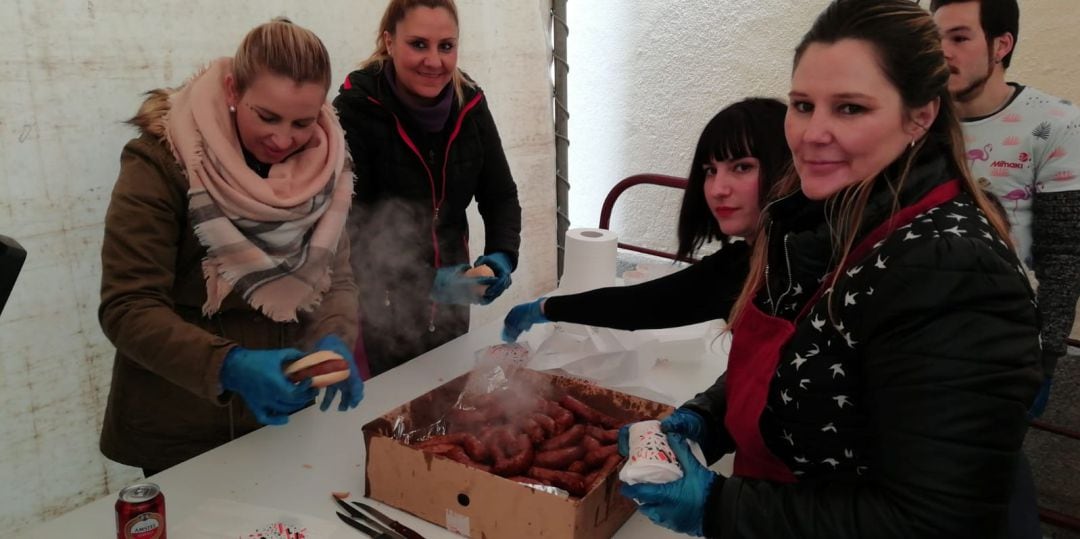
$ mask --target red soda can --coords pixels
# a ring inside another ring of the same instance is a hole
[[[121,489],[115,506],[117,527],[117,539],[166,539],[166,518],[164,497],[158,485],[150,482],[140,482]]]

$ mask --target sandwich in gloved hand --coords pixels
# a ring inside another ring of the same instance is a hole
[[[310,377],[312,381],[311,388],[323,388],[349,378],[350,372],[349,364],[342,356],[334,352],[322,350],[308,355],[289,364],[284,368],[284,373],[291,382],[298,383]]]

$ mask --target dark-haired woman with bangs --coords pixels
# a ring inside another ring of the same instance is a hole
[[[659,279],[633,286],[604,288],[577,294],[538,299],[512,308],[504,322],[503,339],[511,343],[535,323],[558,321],[629,330],[676,327],[725,317],[732,307],[746,275],[751,242],[756,234],[761,211],[768,193],[790,164],[790,153],[784,141],[783,123],[786,106],[776,99],[750,98],[728,106],[713,117],[703,130],[696,148],[680,213],[678,228],[678,259],[687,260],[706,242],[721,240],[721,249],[683,270]],[[735,236],[749,241],[732,241]]]

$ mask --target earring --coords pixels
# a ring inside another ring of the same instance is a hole
[[[911,140],[909,147],[913,149],[914,148],[916,143],[916,139],[913,137]]]
[[[234,113],[236,112],[236,108],[234,105],[230,105],[229,104],[228,109],[230,113]]]

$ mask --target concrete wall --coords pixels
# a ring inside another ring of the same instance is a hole
[[[0,4],[0,209],[0,233],[18,239],[31,254],[0,322],[0,534],[55,516],[117,489],[141,476],[137,470],[109,463],[99,455],[97,443],[114,350],[99,330],[97,314],[103,215],[119,168],[118,152],[134,131],[120,123],[134,113],[146,89],[180,84],[197,68],[214,57],[232,54],[247,29],[282,14],[320,34],[333,58],[335,86],[370,51],[384,2],[268,0],[258,2],[91,0],[6,0]],[[554,286],[555,261],[553,132],[550,100],[548,0],[461,0],[462,44],[460,63],[485,88],[521,193],[526,226],[521,268],[514,276],[515,285],[498,304],[475,311],[477,324],[501,317],[510,305]],[[472,237],[483,239],[482,228],[475,217]]]
[[[319,33],[331,51],[337,81],[369,51],[383,2],[268,0],[257,2],[90,0],[8,0],[0,4],[0,235],[17,237],[32,254],[0,323],[0,534],[61,513],[113,491],[140,476],[135,470],[106,462],[96,448],[113,352],[96,322],[102,218],[118,168],[118,151],[133,132],[119,122],[133,114],[143,90],[179,83],[207,59],[231,53],[246,29],[281,13]],[[708,118],[725,105],[747,95],[784,96],[792,49],[826,0],[750,0],[651,2],[636,0],[570,0],[570,216],[574,226],[596,226],[603,196],[620,178],[645,171],[685,176],[695,140]],[[474,310],[474,324],[499,318],[516,302],[551,289],[554,284],[554,194],[546,0],[459,0],[463,20],[461,65],[480,81],[489,95],[525,208],[522,264],[507,295],[491,307]],[[1020,43],[1011,77],[1080,102],[1080,64],[1073,29],[1080,27],[1080,13],[1073,0],[1021,0],[1023,15]],[[680,194],[644,189],[627,196],[616,210],[615,230],[654,246],[670,246]],[[475,218],[473,238],[483,237]]]
[[[653,172],[686,177],[697,138],[707,121],[724,106],[747,96],[758,95],[784,98],[787,94],[793,48],[828,0],[681,0],[677,2],[591,0],[569,2],[570,179],[572,187],[569,205],[572,227],[596,226],[604,196],[617,181],[634,173]],[[1053,94],[1080,102],[1080,55],[1074,30],[1080,27],[1080,10],[1074,0],[1020,0],[1022,14],[1019,46],[1013,60],[1010,78],[1038,87]],[[612,227],[625,239],[654,247],[674,249],[676,215],[682,194],[667,189],[642,187],[626,192],[614,210]]]

